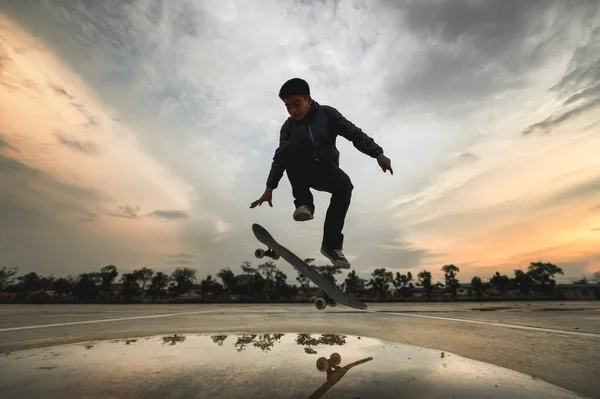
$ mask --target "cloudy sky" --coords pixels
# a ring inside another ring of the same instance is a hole
[[[114,263],[123,272],[144,266],[168,272],[179,266],[195,267],[200,279],[227,266],[238,272],[244,260],[259,264],[252,254],[259,245],[251,233],[252,222],[260,223],[297,254],[327,263],[318,251],[329,194],[316,192],[316,218],[308,223],[294,223],[291,189],[285,175],[274,195],[273,206],[248,207],[262,194],[281,125],[289,117],[276,92],[292,76],[309,81],[315,101],[333,106],[377,141],[391,159],[395,174],[383,173],[377,163],[340,137],[341,165],[356,186],[346,222],[345,252],[363,278],[378,266],[400,272],[429,270],[442,281],[441,266],[454,263],[463,282],[475,275],[488,278],[497,270],[510,274],[534,261],[554,262],[565,270],[564,282],[600,271],[600,7],[596,1],[394,1],[388,0],[292,1],[270,0],[242,1],[0,0],[0,264],[43,274],[74,275]],[[277,264],[293,279],[297,273],[280,259]]]

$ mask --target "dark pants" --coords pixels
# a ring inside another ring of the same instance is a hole
[[[286,163],[286,172],[291,185],[295,206],[307,205],[314,212],[315,208],[311,188],[332,194],[325,218],[323,238],[322,243],[323,247],[333,249],[342,249],[344,237],[342,233],[346,216],[350,203],[353,186],[349,177],[345,172],[332,162],[327,160],[317,161],[311,156],[289,158]]]

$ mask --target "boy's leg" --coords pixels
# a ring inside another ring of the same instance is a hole
[[[332,260],[333,263],[341,267],[347,268],[351,266],[345,258],[342,252],[344,237],[342,232],[350,203],[352,192],[354,187],[349,177],[342,169],[330,162],[320,162],[317,167],[317,173],[315,173],[315,180],[312,187],[320,191],[328,192],[332,194],[325,218],[322,246],[322,253]]]
[[[314,171],[314,169],[309,161],[295,159],[287,163],[286,168],[286,172],[292,188],[292,194],[294,198],[294,203],[296,210],[294,213],[294,219],[300,221],[313,219],[313,215],[315,209],[313,196],[310,190],[311,182]]]

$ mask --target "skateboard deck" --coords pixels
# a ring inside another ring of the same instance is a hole
[[[320,273],[312,268],[305,262],[285,247],[277,242],[274,238],[265,228],[255,222],[252,226],[253,233],[259,241],[268,247],[267,251],[260,249],[255,250],[255,257],[260,258],[266,255],[278,260],[280,255],[297,270],[302,274],[308,278],[315,284],[326,294],[325,297],[318,297],[315,301],[315,306],[320,310],[324,309],[327,305],[334,306],[338,302],[347,306],[363,310],[368,306],[354,297],[347,295],[333,283],[328,280]]]

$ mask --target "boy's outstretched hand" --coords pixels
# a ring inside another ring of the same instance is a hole
[[[381,154],[377,157],[377,161],[384,173],[385,173],[388,169],[393,176],[393,171],[391,165],[391,160],[383,154]]]
[[[272,189],[268,187],[267,187],[264,192],[259,199],[251,203],[250,208],[254,208],[254,207],[262,205],[262,203],[266,201],[272,208]]]

